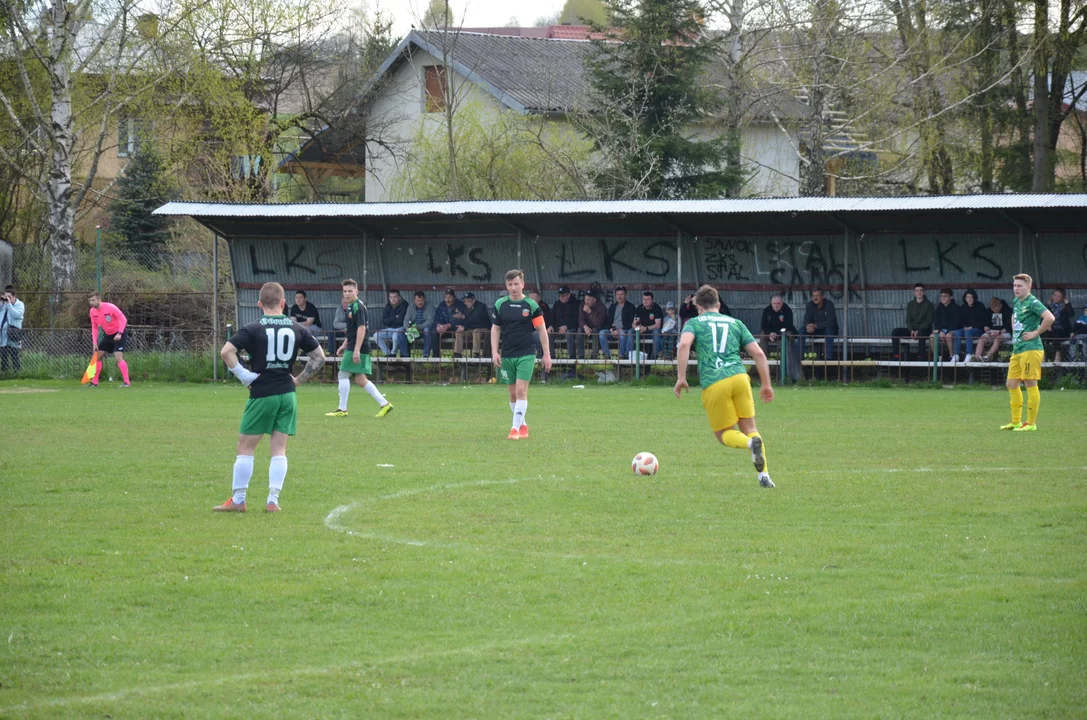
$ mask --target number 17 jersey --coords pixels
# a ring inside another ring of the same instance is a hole
[[[260,375],[250,386],[250,398],[259,398],[295,392],[295,387],[290,369],[300,351],[308,354],[318,347],[318,343],[309,331],[286,316],[265,316],[257,321],[244,326],[228,341],[239,350],[246,350],[250,358],[250,370]]]
[[[701,388],[705,388],[725,378],[747,372],[739,353],[741,348],[755,341],[754,337],[742,322],[732,317],[715,312],[707,312],[689,320],[683,328],[683,333],[690,333],[694,335],[694,345],[698,358],[698,371]]]

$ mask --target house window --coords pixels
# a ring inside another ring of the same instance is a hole
[[[134,156],[138,152],[139,142],[139,124],[137,119],[129,117],[121,117],[118,122],[117,156],[121,158],[126,158]]]
[[[445,68],[441,66],[425,66],[424,71],[424,87],[425,95],[424,99],[425,113],[442,112],[446,108],[445,97],[445,89],[446,79]]]

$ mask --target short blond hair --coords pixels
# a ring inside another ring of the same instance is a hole
[[[720,308],[720,300],[718,291],[713,287],[709,285],[702,285],[695,294],[695,303],[698,307],[708,309],[716,307]]]
[[[1033,282],[1031,276],[1025,273],[1016,274],[1013,278],[1013,281],[1017,280],[1022,281],[1029,287],[1032,286]]]
[[[261,287],[259,295],[259,304],[266,309],[279,309],[283,304],[285,295],[283,286],[277,282],[268,282]]]

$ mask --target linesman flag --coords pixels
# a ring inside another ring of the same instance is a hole
[[[91,359],[80,384],[86,384],[92,381],[95,375],[97,363],[97,356],[93,354]]]

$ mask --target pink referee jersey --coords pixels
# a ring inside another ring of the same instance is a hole
[[[97,339],[100,326],[108,337],[124,332],[128,319],[116,305],[106,302],[101,302],[98,308],[90,308],[90,314],[92,337]]]

